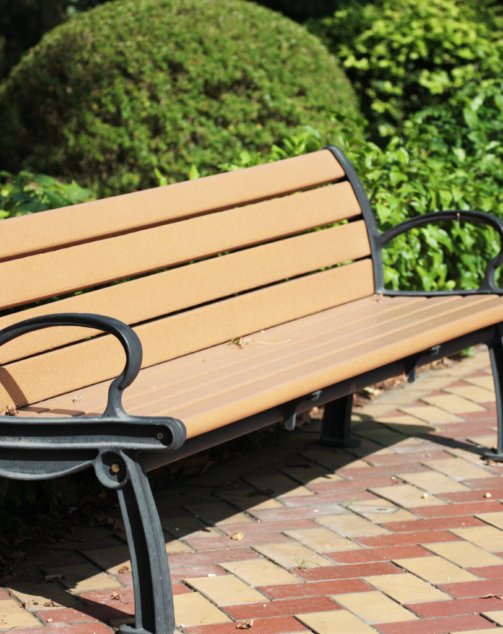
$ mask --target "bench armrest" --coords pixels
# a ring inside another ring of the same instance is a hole
[[[488,225],[495,229],[499,235],[502,247],[499,254],[488,262],[483,282],[478,289],[470,291],[460,291],[464,294],[485,293],[503,294],[503,289],[498,288],[495,281],[495,273],[498,267],[503,264],[503,221],[494,215],[480,211],[441,211],[418,216],[405,221],[383,233],[375,237],[377,249],[381,250],[387,243],[397,236],[414,228],[435,222],[450,220],[455,221],[466,221]],[[453,294],[460,294],[459,290],[447,291],[426,292],[420,291],[383,291],[387,294],[425,295],[440,294],[444,295]]]
[[[54,326],[80,326],[99,330],[114,335],[120,342],[127,358],[123,371],[110,384],[105,412],[99,416],[63,417],[42,417],[0,416],[0,447],[22,447],[33,449],[98,449],[108,445],[118,449],[152,450],[159,449],[177,449],[185,442],[186,431],[182,421],[169,417],[129,416],[122,406],[122,392],[134,381],[141,367],[142,357],[141,341],[131,327],[116,319],[106,316],[88,313],[60,313],[24,320],[0,331],[0,346],[18,337],[33,331]]]

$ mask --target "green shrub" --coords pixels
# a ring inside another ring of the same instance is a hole
[[[440,140],[433,144],[418,122],[417,135],[407,138],[393,138],[384,150],[370,143],[348,151],[361,176],[381,229],[386,230],[412,217],[440,210],[480,210],[503,216],[503,184],[491,178],[491,158],[483,163],[463,154],[447,151]],[[483,279],[487,262],[502,246],[493,229],[470,223],[449,222],[431,224],[395,238],[386,249],[384,255],[386,288],[392,289],[436,291],[455,288],[470,289],[478,287]]]
[[[324,139],[359,138],[361,121],[352,88],[335,61],[315,37],[282,16],[243,0],[129,0],[108,3],[81,15],[56,28],[23,58],[0,89],[0,164],[14,172],[22,167],[71,179],[95,187],[103,195],[154,185],[156,169],[171,181],[186,179],[190,164],[197,164],[203,173],[209,173],[244,150],[259,151],[270,147],[293,129],[310,123],[319,129]]]
[[[352,153],[367,186],[381,227],[385,229],[415,215],[442,209],[481,209],[503,217],[503,11],[496,2],[488,0],[380,0],[359,9],[353,5],[314,25],[344,63],[362,101],[362,109],[368,117],[370,136],[384,148],[371,145]],[[386,281],[389,288],[438,290],[455,287],[474,288],[482,281],[486,262],[499,248],[499,240],[491,229],[481,229],[477,226],[454,224],[428,226],[395,239],[385,253]]]
[[[470,84],[478,84],[488,78],[501,78],[503,74],[503,23],[497,4],[486,0],[380,0],[364,6],[352,5],[313,25],[341,60],[362,99],[364,113],[368,118],[376,139],[391,136],[410,115],[426,107],[430,108],[443,107],[446,101]]]
[[[0,172],[0,219],[22,215],[35,212],[63,207],[93,199],[94,195],[92,191],[81,187],[75,182],[69,183],[63,183],[52,177],[42,174],[34,174],[27,171],[23,171],[15,175],[5,172]]]
[[[410,123],[409,138],[393,137],[384,150],[371,142],[343,142],[342,147],[354,165],[362,180],[381,231],[385,231],[409,218],[440,210],[480,210],[503,216],[503,169],[498,184],[491,176],[495,154],[488,151],[485,161],[459,152],[449,152],[441,138],[430,136],[431,131],[418,122]],[[397,237],[384,250],[385,285],[389,289],[436,291],[450,289],[476,289],[483,280],[487,263],[500,249],[500,241],[494,230],[478,224],[450,222],[430,224]],[[266,151],[258,152],[241,152],[233,161],[220,164],[220,171],[243,168],[316,150],[323,146],[320,133],[311,127],[307,126],[287,136]],[[191,170],[194,177],[199,175],[198,165],[193,165]]]

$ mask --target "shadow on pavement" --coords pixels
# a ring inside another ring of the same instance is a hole
[[[362,440],[360,447],[346,450],[325,448],[317,443],[320,423],[312,419],[294,432],[286,432],[279,426],[258,432],[189,458],[150,475],[165,532],[174,584],[187,576],[207,575],[213,564],[190,548],[199,543],[204,549],[205,539],[210,540],[214,547],[235,552],[249,543],[241,527],[247,522],[267,519],[269,510],[278,509],[278,497],[294,519],[300,513],[305,495],[304,485],[309,483],[315,494],[316,507],[320,514],[349,513],[362,494],[355,491],[353,484],[361,478],[370,478],[368,485],[362,482],[360,488],[364,498],[371,497],[372,467],[382,465],[386,451],[406,440],[402,450],[405,455],[418,442],[428,450],[459,449],[481,455],[484,449],[459,439],[442,436],[429,425],[386,424],[355,411],[353,418],[354,433]],[[15,559],[13,569],[3,574],[2,585],[32,612],[58,606],[75,609],[84,615],[116,625],[129,618],[134,608],[127,548],[116,506],[105,510],[100,503],[93,514],[93,526],[69,526],[66,530],[50,524],[38,527],[29,541],[13,547],[25,551]],[[334,478],[343,467],[352,467],[345,471],[343,480],[333,487]],[[324,492],[324,482],[331,483],[329,494]],[[360,468],[357,460],[369,461]],[[179,540],[190,537],[188,543]]]

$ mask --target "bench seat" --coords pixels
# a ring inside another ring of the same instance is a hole
[[[423,352],[437,345],[486,327],[503,320],[503,297],[493,295],[425,297],[391,297],[374,295],[255,333],[233,342],[228,342],[144,369],[126,393],[124,399],[125,409],[132,415],[174,416],[185,422],[188,439],[302,397],[309,393]],[[104,408],[109,382],[107,381],[40,402],[22,410],[22,414],[43,415],[98,415]]]

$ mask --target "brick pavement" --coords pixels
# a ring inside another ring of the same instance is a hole
[[[157,492],[174,582],[176,618],[180,634],[224,634],[244,630],[259,634],[317,633],[446,634],[485,634],[503,626],[503,484],[500,477],[503,467],[480,460],[480,449],[495,443],[495,404],[487,353],[481,349],[473,358],[421,373],[416,383],[387,391],[354,412],[354,427],[363,444],[357,450],[335,451],[316,445],[319,422],[312,421],[293,433],[259,435],[260,446],[223,451],[215,465],[203,456],[190,464],[205,473],[177,478],[176,485]],[[133,609],[131,577],[123,535],[118,529],[90,526],[56,541],[42,538],[36,548],[29,548],[0,591],[0,631],[15,634],[103,634],[130,620]]]

